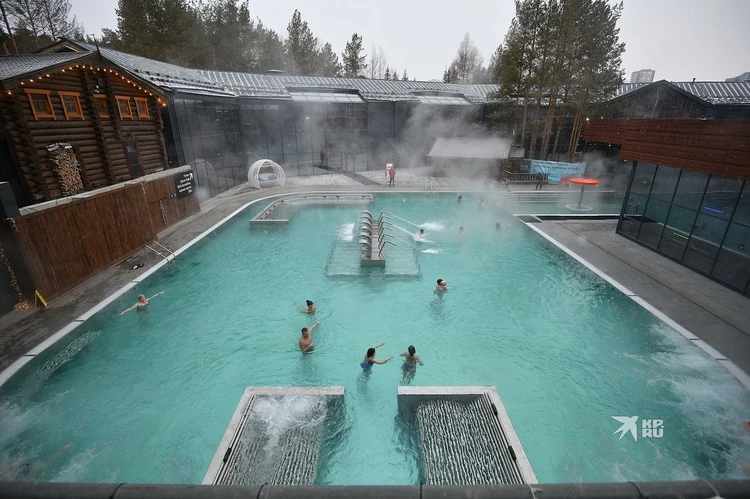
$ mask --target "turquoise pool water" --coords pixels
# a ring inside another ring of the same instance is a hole
[[[410,278],[371,276],[348,278],[325,277],[334,244],[344,244],[362,207],[310,207],[300,210],[288,225],[250,227],[247,220],[265,204],[254,205],[182,255],[170,269],[163,269],[78,328],[64,341],[30,363],[0,391],[0,478],[18,480],[200,483],[245,386],[345,386],[345,426],[327,452],[317,481],[332,484],[409,484],[418,482],[419,464],[395,424],[397,385],[407,382],[417,385],[496,385],[540,482],[648,480],[743,477],[742,466],[750,464],[750,435],[738,425],[750,413],[750,396],[726,370],[654,317],[513,218],[488,206],[480,210],[471,195],[459,206],[452,195],[378,195],[370,209],[374,214],[384,209],[417,224],[426,224],[428,242],[412,252],[421,275]],[[377,356],[399,355],[412,343],[425,362],[412,381],[404,380],[396,359],[364,376],[359,365],[367,347],[385,341]],[[615,415],[664,420],[663,438],[617,439]],[[300,328],[320,319],[323,323],[314,333],[315,353],[301,356],[297,347]],[[165,294],[153,300],[148,314],[117,315],[143,293],[149,296],[163,290]],[[408,236],[418,228],[394,219],[404,262],[408,263]],[[294,303],[314,299],[319,309],[314,319],[298,313]],[[433,292],[437,277],[446,279],[451,289],[441,301]],[[456,236],[459,225],[466,229],[463,237]],[[497,220],[505,227],[496,233]]]

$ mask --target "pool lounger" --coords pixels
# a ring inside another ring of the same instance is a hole
[[[320,450],[326,429],[338,413],[335,409],[339,404],[343,405],[344,387],[247,387],[228,426],[202,483],[216,485],[247,485],[267,483],[278,485],[313,485],[316,481]]]
[[[423,483],[431,485],[499,484],[536,484],[537,480],[495,387],[472,386],[450,387],[420,387],[402,386],[397,389],[400,416],[415,423],[419,435],[418,439],[421,453]]]

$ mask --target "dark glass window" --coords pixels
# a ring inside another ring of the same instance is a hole
[[[645,214],[642,220],[640,231],[638,236],[638,240],[657,249],[666,222],[669,209],[669,204],[651,198],[648,203]]]
[[[745,184],[733,216],[733,222],[742,224],[750,227],[750,182],[745,181]]]
[[[654,174],[656,170],[656,165],[648,163],[643,163],[639,162],[637,165],[635,174],[631,188],[631,192],[642,194],[647,196],[649,194],[653,182]]]
[[[697,213],[693,211],[674,205],[672,205],[659,247],[659,251],[675,259],[682,260]]]
[[[700,213],[696,219],[692,234],[688,243],[688,247],[684,257],[684,262],[693,267],[705,273],[710,273],[729,222]]]
[[[750,279],[750,228],[732,223],[729,227],[712,273],[713,277],[741,291],[745,289]]]
[[[651,197],[668,203],[671,203],[677,184],[680,172],[680,169],[662,165],[659,165],[654,178],[653,185],[651,189]]]
[[[738,179],[731,179],[716,175],[712,175],[705,194],[701,208],[701,212],[709,214],[713,216],[729,220],[732,216],[742,185],[742,181]]]
[[[705,188],[708,181],[709,175],[701,172],[696,172],[688,170],[683,170],[679,180],[678,186],[674,198],[674,204],[697,211],[699,209]]]

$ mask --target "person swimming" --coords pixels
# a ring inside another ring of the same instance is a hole
[[[382,365],[386,363],[394,357],[391,356],[382,361],[375,358],[376,349],[384,345],[384,343],[381,343],[373,347],[368,348],[365,356],[363,361],[360,365],[364,372],[370,372],[373,364],[378,364]]]
[[[459,236],[463,236],[464,234],[464,230],[463,226],[460,226],[459,229],[458,234]]]
[[[299,340],[299,347],[302,353],[307,353],[313,351],[314,347],[312,340],[311,335],[314,330],[321,322],[319,321],[313,324],[308,328],[306,327],[301,329],[301,336]]]
[[[436,293],[440,293],[447,292],[448,288],[447,284],[448,284],[446,280],[441,279],[437,279],[437,285],[435,291]]]
[[[408,351],[399,355],[406,358],[401,368],[406,372],[408,372],[416,368],[417,363],[422,366],[424,365],[420,357],[414,354],[416,351],[414,346],[410,345],[407,350]]]
[[[462,195],[459,195],[457,199],[457,204],[461,204],[462,202]]]
[[[316,307],[314,303],[310,300],[306,300],[307,309],[294,302],[300,312],[306,314],[314,314],[316,311]]]
[[[122,315],[131,310],[136,309],[140,312],[143,312],[147,310],[147,306],[149,305],[149,301],[159,295],[164,294],[164,291],[162,291],[149,298],[146,298],[145,295],[141,294],[138,297],[138,301],[134,305],[123,311],[118,315]]]
[[[425,232],[424,229],[420,229],[418,233],[414,237],[418,240],[423,240]]]
[[[502,228],[501,223],[497,222],[495,225],[496,231],[500,231]]]

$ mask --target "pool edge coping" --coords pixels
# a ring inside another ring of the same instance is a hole
[[[591,263],[557,240],[537,227],[533,223],[525,222],[519,219],[525,225],[571,257],[626,296],[683,336],[689,343],[702,350],[737,379],[744,388],[750,391],[750,376],[736,364],[689,330],[672,319],[649,302],[626,287],[599,268]]]
[[[642,298],[553,238],[530,223],[518,219],[516,214],[510,214],[514,217],[570,256],[647,310],[660,320],[680,333],[691,343],[700,348],[730,372],[746,389],[750,391],[750,375],[722,354]],[[75,319],[38,345],[29,350],[0,372],[0,389],[4,386],[14,375],[37,356],[62,339],[95,314],[132,289],[167,264],[168,260],[163,260],[100,301],[93,307]],[[350,192],[375,194],[379,193],[426,194],[454,193],[459,191],[381,191],[376,190],[362,191],[348,191],[344,189],[328,190],[317,190],[271,194],[247,202],[174,251],[172,260],[200,241],[253,204],[275,198],[292,194],[299,195]],[[461,192],[486,192],[484,191],[460,191]]]

